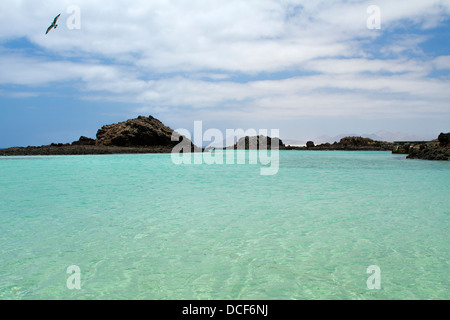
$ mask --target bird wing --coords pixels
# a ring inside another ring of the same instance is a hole
[[[56,23],[61,14],[58,14],[54,19],[53,24],[57,24]]]
[[[45,34],[49,34],[47,33],[53,28],[53,24],[50,26],[49,26]]]

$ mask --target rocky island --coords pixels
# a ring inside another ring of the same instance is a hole
[[[138,118],[129,120],[115,124],[106,125],[99,129],[96,135],[96,139],[81,136],[79,140],[71,143],[61,144],[63,143],[32,147],[16,147],[0,150],[0,155],[8,156],[19,155],[75,155],[98,154],[149,153],[170,153],[175,145],[182,141],[191,144],[191,152],[202,152],[191,141],[184,136],[180,135],[169,127],[165,126],[162,122],[151,116],[148,117],[140,116]],[[172,135],[179,140],[172,141]]]
[[[342,151],[392,151],[393,144],[389,142],[373,140],[369,138],[357,137],[344,137],[338,142],[315,145],[313,141],[308,141],[305,147],[297,147],[287,146],[283,148],[286,150],[319,150]]]
[[[337,150],[346,151],[392,151],[393,143],[381,141],[376,141],[369,138],[357,137],[344,137],[338,142],[334,142],[333,144],[327,143],[315,145],[313,141],[308,141],[304,147],[285,145],[281,139],[268,137],[260,135],[261,136],[254,136],[250,137],[248,136],[240,138],[237,143],[232,146],[229,146],[223,149],[252,150],[257,150],[261,148],[270,150],[273,145],[279,150],[322,150],[339,151]]]
[[[275,137],[273,138],[262,135],[257,136],[248,136],[240,138],[234,146],[229,146],[223,149],[240,150],[260,150],[258,149],[271,150],[273,146],[274,149],[283,150],[285,146],[281,139]]]
[[[78,155],[101,154],[171,153],[175,146],[183,141],[187,147],[179,151],[182,152],[190,149],[190,152],[207,152],[217,148],[209,148],[205,150],[196,146],[186,137],[179,134],[152,116],[139,116],[139,117],[114,124],[105,125],[98,130],[95,139],[83,136],[71,143],[53,143],[49,145],[40,146],[14,147],[0,150],[0,156],[52,155]],[[441,133],[437,139],[432,141],[412,142],[392,142],[378,141],[361,137],[344,137],[338,142],[315,145],[313,141],[308,141],[304,147],[285,145],[281,139],[262,136],[242,137],[234,145],[223,148],[229,150],[254,150],[265,149],[269,150],[275,147],[279,150],[311,150],[322,151],[326,150],[347,151],[393,151],[391,153],[408,154],[407,158],[412,159],[437,160],[450,160],[450,133]],[[173,136],[175,141],[171,140]]]

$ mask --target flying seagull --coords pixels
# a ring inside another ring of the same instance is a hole
[[[48,28],[46,32],[47,35],[49,31],[54,28],[56,29],[59,26],[56,23],[61,14],[58,14],[54,19],[52,23]]]

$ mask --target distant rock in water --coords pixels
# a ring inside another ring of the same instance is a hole
[[[307,141],[306,146],[308,148],[314,148],[315,146],[314,142],[312,141]]]
[[[408,149],[406,153],[408,153],[407,158],[411,159],[434,160],[450,161],[450,133],[441,133],[436,140],[419,144],[411,144]]]
[[[202,150],[194,145],[188,138],[180,135],[169,127],[165,126],[163,123],[151,116],[147,117],[139,116],[138,118],[129,120],[115,124],[106,125],[97,131],[97,139],[81,136],[78,141],[75,141],[71,144],[53,143],[49,145],[36,147],[16,147],[1,150],[0,155],[68,155],[91,154],[109,154],[132,153],[168,153],[172,152],[175,146],[182,142],[185,147],[180,152],[191,150],[191,152],[201,152]],[[171,141],[173,136],[175,141]]]
[[[273,138],[261,135],[257,136],[248,136],[240,138],[235,145],[226,148],[226,149],[245,150],[258,150],[260,149],[271,150],[272,146],[276,149],[283,149],[285,146],[281,139],[277,138]]]
[[[306,148],[309,150],[336,150],[359,151],[392,151],[392,143],[388,142],[380,141],[373,140],[369,138],[357,137],[344,137],[338,142],[334,142],[333,144],[327,143],[316,145],[315,146],[313,141],[308,141]]]

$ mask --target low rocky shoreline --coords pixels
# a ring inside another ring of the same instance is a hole
[[[308,141],[305,147],[295,147],[287,146],[283,149],[288,150],[304,150],[339,151],[392,151],[393,143],[373,140],[369,138],[357,137],[344,137],[338,142],[315,145],[313,141]]]
[[[184,147],[180,152],[207,152],[215,148],[201,149],[194,145],[190,140],[174,131],[152,116],[147,117],[139,116],[140,117],[115,124],[107,125],[98,130],[95,139],[82,136],[79,140],[70,143],[62,144],[63,143],[40,146],[16,147],[0,150],[0,156],[25,156],[48,155],[78,155],[113,154],[171,153],[182,140]],[[407,158],[412,159],[437,160],[450,160],[450,133],[441,133],[437,140],[428,142],[400,142],[394,143],[382,141],[376,141],[369,138],[357,137],[345,137],[338,142],[315,145],[313,141],[308,141],[305,147],[285,145],[281,139],[261,136],[249,137],[243,137],[234,145],[223,149],[231,149],[256,150],[260,148],[269,149],[276,145],[279,150],[304,150],[327,151],[392,151],[392,153],[408,154]],[[173,136],[176,141],[171,141]]]
[[[433,160],[450,161],[450,133],[441,133],[437,140],[415,146],[410,147],[407,158],[410,159]]]
[[[0,155],[7,156],[50,155],[83,155],[106,154],[131,154],[154,153],[171,153],[174,147],[182,141],[189,147],[190,145],[191,152],[202,152],[190,140],[174,131],[152,116],[147,117],[139,116],[138,118],[129,120],[115,124],[107,125],[98,130],[95,139],[82,136],[79,140],[71,143],[61,144],[63,143],[40,146],[16,147],[0,150]],[[179,140],[172,142],[172,136]]]
[[[43,146],[16,147],[0,150],[0,155],[7,156],[27,156],[50,155],[85,155],[118,154],[128,154],[151,153],[170,153],[173,149],[166,146],[136,147],[101,146],[92,145],[94,146],[85,145],[85,146],[66,144],[51,144],[53,145]]]

